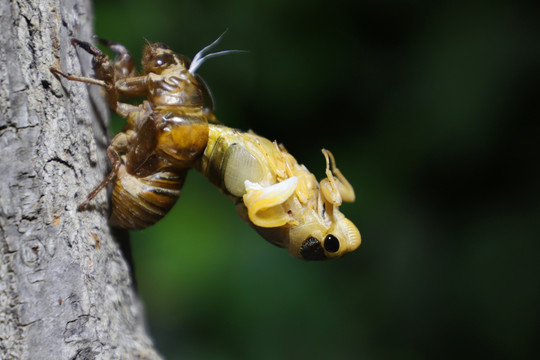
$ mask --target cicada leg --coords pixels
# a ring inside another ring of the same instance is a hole
[[[338,169],[337,169],[333,155],[330,151],[323,149],[322,151],[326,161],[326,172],[327,177],[320,182],[321,191],[325,199],[336,206],[341,206],[342,201],[351,202],[355,201],[355,194],[352,186]],[[332,169],[329,168],[331,163]]]
[[[69,80],[74,81],[80,82],[97,85],[105,87],[108,85],[105,81],[94,78],[88,77],[77,76],[75,75],[67,74],[58,69],[54,67],[50,67],[50,71],[54,73],[53,74],[61,76]]]
[[[69,80],[102,86],[105,88],[107,96],[107,102],[112,109],[116,111],[119,94],[116,88],[116,78],[117,76],[115,66],[110,60],[108,56],[102,52],[96,47],[89,43],[76,39],[72,39],[71,42],[74,46],[78,46],[93,56],[92,65],[95,77],[84,77],[65,73],[56,68],[52,67],[50,69],[55,75],[59,75]]]
[[[92,63],[93,68],[96,78],[102,80],[110,87],[114,87],[116,79],[115,68],[107,55],[102,52],[98,48],[87,42],[72,38],[71,42],[72,44],[81,48],[93,56]]]
[[[123,131],[131,129],[135,130],[140,128],[149,117],[153,114],[153,110],[150,102],[145,100],[142,104],[138,105],[134,105],[126,103],[117,102],[116,113],[127,120],[126,125]]]
[[[85,201],[80,204],[77,208],[78,211],[82,211],[86,209],[90,203],[100,191],[104,189],[108,184],[114,180],[120,167],[122,163],[121,157],[115,148],[112,145],[108,147],[107,152],[108,157],[112,165],[112,169],[103,181],[90,193]]]
[[[121,44],[104,39],[96,35],[92,37],[102,44],[107,47],[117,55],[114,61],[114,65],[116,76],[116,80],[123,78],[135,76],[134,75],[135,68],[132,56],[125,46],[121,45]]]
[[[298,184],[298,177],[292,177],[283,181],[270,186],[264,187],[257,183],[253,183],[248,180],[245,181],[246,193],[243,197],[243,201],[247,209],[249,219],[254,225],[265,228],[282,226],[288,223],[292,224],[296,222],[288,213],[283,211],[281,205],[289,199],[294,192]]]

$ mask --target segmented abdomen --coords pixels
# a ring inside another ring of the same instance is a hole
[[[118,171],[116,179],[113,187],[111,225],[132,230],[143,229],[154,224],[166,215],[178,199],[187,173],[187,171],[161,171],[145,177],[136,177],[128,173],[123,164]]]

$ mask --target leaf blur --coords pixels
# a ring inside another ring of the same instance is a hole
[[[95,0],[97,34],[125,45],[137,56],[146,40],[163,42],[176,51],[190,57],[228,28],[220,49],[242,49],[250,52],[209,60],[198,70],[214,93],[217,117],[228,126],[249,129],[285,144],[289,152],[321,178],[325,170],[321,147],[331,149],[357,194],[356,203],[343,205],[343,212],[358,225],[364,241],[360,248],[342,259],[318,264],[299,261],[267,243],[238,218],[233,205],[197,173],[191,172],[175,209],[157,225],[142,232],[132,232],[137,281],[155,343],[167,359],[253,359],[334,358],[338,359],[519,358],[538,353],[539,296],[538,227],[540,216],[540,130],[537,101],[540,79],[540,27],[531,5],[496,2],[479,5],[464,1],[256,1]]]

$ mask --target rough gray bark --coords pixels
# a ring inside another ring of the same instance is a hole
[[[0,5],[0,299],[0,359],[160,359],[143,327],[142,309],[136,295],[128,266],[107,224],[108,207],[105,192],[96,198],[96,207],[84,212],[77,212],[76,207],[103,178],[107,167],[104,150],[108,142],[106,131],[106,109],[99,90],[84,84],[57,80],[49,71],[49,66],[58,66],[67,72],[89,74],[90,57],[69,44],[70,37],[90,40],[92,15],[89,2],[84,0],[1,0]]]

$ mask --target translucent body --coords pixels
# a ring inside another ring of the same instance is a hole
[[[211,124],[207,147],[196,168],[207,177],[228,196],[235,200],[240,216],[249,223],[268,241],[278,246],[286,248],[292,256],[308,260],[320,260],[341,256],[358,248],[361,241],[360,233],[351,221],[345,218],[338,208],[341,204],[342,192],[346,201],[354,201],[354,190],[332,163],[333,171],[329,169],[329,152],[324,150],[327,163],[327,177],[322,184],[333,183],[336,187],[327,186],[323,189],[313,174],[309,172],[305,166],[299,164],[282,146],[249,132],[243,132],[223,126]]]

